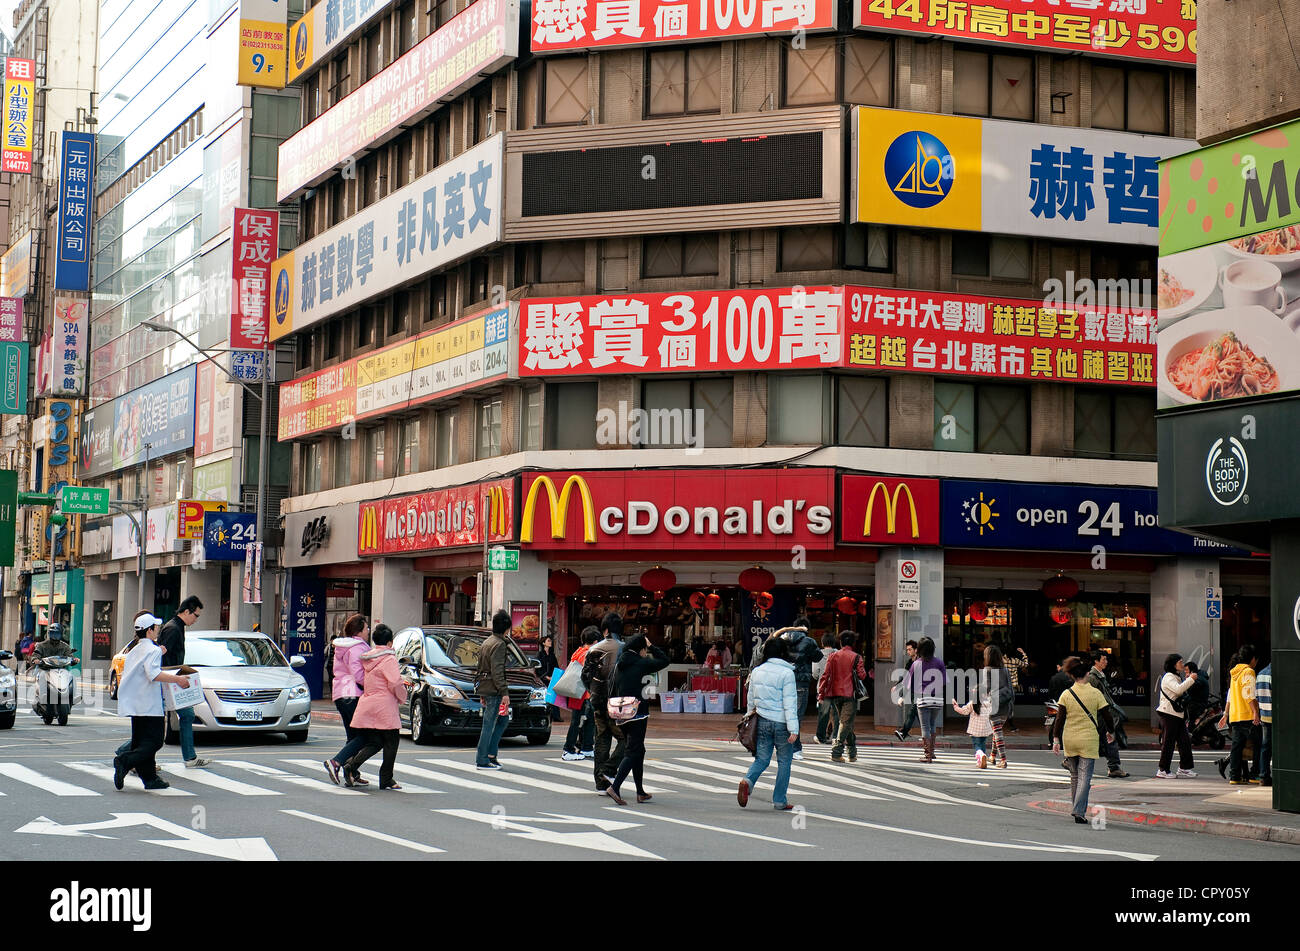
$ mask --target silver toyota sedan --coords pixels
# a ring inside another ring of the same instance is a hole
[[[197,669],[205,699],[195,706],[194,730],[284,733],[290,741],[303,742],[308,738],[311,706],[310,692],[305,680],[295,669],[306,663],[299,655],[288,660],[271,638],[261,633],[236,631],[186,631],[185,664]],[[166,727],[166,742],[179,742],[177,713],[168,712]]]

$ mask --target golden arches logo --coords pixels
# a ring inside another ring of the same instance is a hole
[[[558,495],[554,483],[549,476],[543,475],[536,478],[530,487],[524,505],[521,530],[521,543],[532,543],[533,537],[536,505],[539,491],[545,489],[548,498],[552,539],[565,539],[570,496],[574,489],[578,490],[583,509],[584,541],[591,545],[597,541],[594,503],[588,486],[584,479],[577,475],[569,475]]]
[[[866,509],[863,532],[864,537],[870,537],[872,529],[873,512],[877,491],[883,494],[886,519],[886,532],[891,535],[896,532],[899,501],[902,494],[906,492],[911,518],[912,539],[920,538],[918,513],[913,495],[909,486],[904,482],[900,482],[895,486],[892,496],[883,481],[877,481],[869,494]]]
[[[376,551],[380,549],[379,528],[379,519],[376,506],[367,506],[362,509],[358,545],[359,552]]]
[[[505,538],[509,533],[509,513],[507,504],[505,486],[493,486],[488,489],[489,507],[489,530],[491,535]]]

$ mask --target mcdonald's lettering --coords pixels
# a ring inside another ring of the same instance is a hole
[[[906,492],[911,518],[911,539],[917,539],[921,536],[915,499],[909,486],[901,481],[895,486],[892,496],[883,481],[877,481],[870,492],[867,503],[863,532],[864,537],[870,538],[872,534],[872,526],[873,510],[878,491],[883,495],[886,518],[886,533],[893,536],[897,530],[897,518],[900,495]]]
[[[490,484],[462,486],[362,504],[359,515],[358,554],[367,555],[414,552],[481,544],[485,527],[495,539],[511,538],[513,482],[495,482]]]
[[[507,537],[509,533],[509,512],[506,495],[505,487],[500,485],[489,488],[489,530],[491,535],[495,537]]]
[[[529,489],[524,505],[520,538],[523,543],[533,542],[536,507],[539,490],[544,489],[548,497],[551,534],[552,539],[563,540],[566,536],[570,496],[574,489],[578,491],[583,509],[584,542],[591,545],[597,541],[594,503],[587,482],[579,475],[570,475],[557,495],[555,484],[549,476],[541,475],[534,480]]]
[[[362,506],[360,517],[361,523],[359,528],[358,547],[359,553],[373,552],[381,550],[378,527],[379,523],[378,506],[371,504]]]

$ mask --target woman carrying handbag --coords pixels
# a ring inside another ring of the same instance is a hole
[[[797,706],[798,691],[792,664],[788,661],[789,645],[783,638],[770,638],[765,648],[763,662],[753,670],[748,698],[749,713],[755,717],[747,724],[751,729],[757,719],[756,758],[745,778],[740,780],[737,796],[738,805],[746,807],[754,786],[770,764],[774,750],[779,763],[773,794],[773,809],[787,812],[795,807],[786,800],[795,743],[798,739],[799,721]]]
[[[651,644],[644,635],[636,635],[627,641],[617,662],[608,707],[609,717],[619,725],[626,742],[625,753],[614,777],[605,777],[610,784],[604,791],[618,806],[628,805],[620,794],[622,783],[631,772],[637,789],[637,803],[648,802],[652,797],[644,788],[643,777],[646,734],[649,714],[645,688],[647,679],[669,665],[668,655],[661,649]]]

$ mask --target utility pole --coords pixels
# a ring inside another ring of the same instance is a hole
[[[148,511],[148,504],[151,496],[148,483],[148,471],[151,443],[145,443],[145,456],[143,464],[140,498],[140,516],[136,526],[138,542],[137,585],[137,611],[144,611],[144,578],[146,567]]]

